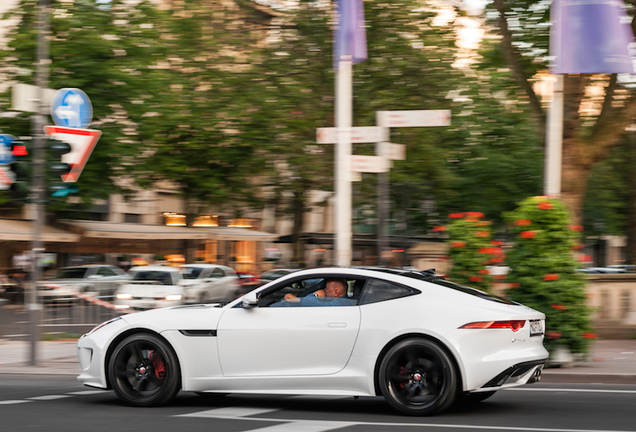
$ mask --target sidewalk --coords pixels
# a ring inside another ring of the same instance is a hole
[[[543,371],[541,382],[548,383],[618,384],[636,384],[636,340],[599,340],[594,342],[588,361],[573,363],[572,367],[548,368]],[[79,375],[80,369],[76,353],[76,340],[52,341],[42,341],[37,344],[37,367],[29,366],[30,350],[29,342],[0,340],[0,374],[26,374]]]

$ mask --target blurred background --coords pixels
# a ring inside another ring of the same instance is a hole
[[[0,191],[0,271],[5,300],[20,304],[32,264],[33,221],[38,213],[33,196],[33,112],[28,86],[35,86],[39,66],[46,66],[47,89],[80,88],[90,97],[93,116],[90,128],[102,133],[77,182],[46,190],[43,204],[46,217],[41,234],[45,254],[39,256],[42,279],[53,278],[59,268],[98,263],[116,266],[125,271],[134,265],[204,263],[228,266],[253,282],[268,270],[334,265],[334,144],[318,144],[316,129],[334,127],[335,77],[332,54],[336,3],[331,1],[279,0],[189,1],[49,0],[49,32],[38,27],[37,0],[4,0],[0,6],[0,133],[13,136],[27,150],[1,168],[16,178]],[[360,172],[352,185],[352,265],[384,265],[450,273],[449,236],[445,229],[453,212],[480,212],[491,224],[493,239],[510,248],[514,238],[504,217],[526,198],[543,194],[547,113],[556,80],[549,70],[550,2],[506,0],[482,1],[403,0],[390,2],[364,1],[368,59],[353,67],[353,126],[374,126],[377,111],[412,110],[451,110],[450,126],[390,128],[390,142],[404,145],[404,158],[392,161],[387,183],[386,221],[380,222],[378,173]],[[599,335],[629,337],[636,333],[636,182],[636,142],[633,123],[636,104],[633,75],[617,73],[581,73],[564,75],[562,199],[581,246],[572,252],[586,281],[587,300]],[[487,267],[494,280],[489,289],[506,294],[508,266],[504,260]],[[353,155],[375,155],[375,143],[354,143]],[[37,57],[38,33],[48,44],[47,58]],[[625,14],[632,18],[636,1],[626,1]],[[47,163],[59,162],[59,155],[46,151]],[[60,182],[47,171],[47,188]]]

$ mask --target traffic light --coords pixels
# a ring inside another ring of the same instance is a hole
[[[11,151],[15,159],[11,165],[11,169],[14,175],[14,180],[11,189],[14,200],[21,201],[27,201],[30,193],[30,187],[32,176],[31,145],[30,141],[15,140],[11,144]]]
[[[47,178],[52,197],[65,197],[70,193],[74,193],[78,191],[76,187],[62,182],[65,176],[69,174],[72,168],[68,163],[62,162],[62,156],[72,151],[69,143],[49,138],[46,145],[47,159]]]

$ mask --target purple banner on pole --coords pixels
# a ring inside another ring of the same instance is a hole
[[[635,42],[630,23],[631,21],[625,12],[623,0],[554,0],[551,11],[552,19],[552,28],[550,40],[550,54],[553,59],[550,72],[559,74],[574,73],[634,73],[633,65],[629,50],[629,44]]]
[[[338,10],[339,20],[335,32],[334,55],[333,59],[334,65],[334,69],[338,70],[338,64],[343,56],[351,56],[352,64],[357,64],[367,59],[366,33],[365,28],[363,0],[338,0]]]

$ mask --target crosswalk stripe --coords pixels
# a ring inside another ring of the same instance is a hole
[[[255,408],[237,407],[226,407],[186,414],[178,415],[176,417],[190,417],[213,418],[238,418],[262,414],[272,412],[278,410],[272,409]]]
[[[289,422],[257,429],[250,429],[250,432],[323,432],[347,427],[356,425],[358,423],[352,422],[326,421],[308,421],[291,421]]]
[[[89,395],[102,393],[103,394],[107,393],[106,391],[102,390],[88,390],[84,391],[80,391],[67,393],[67,395]]]
[[[26,399],[33,400],[52,400],[66,398],[71,397],[68,395],[45,395],[43,396],[39,396],[28,398]]]

